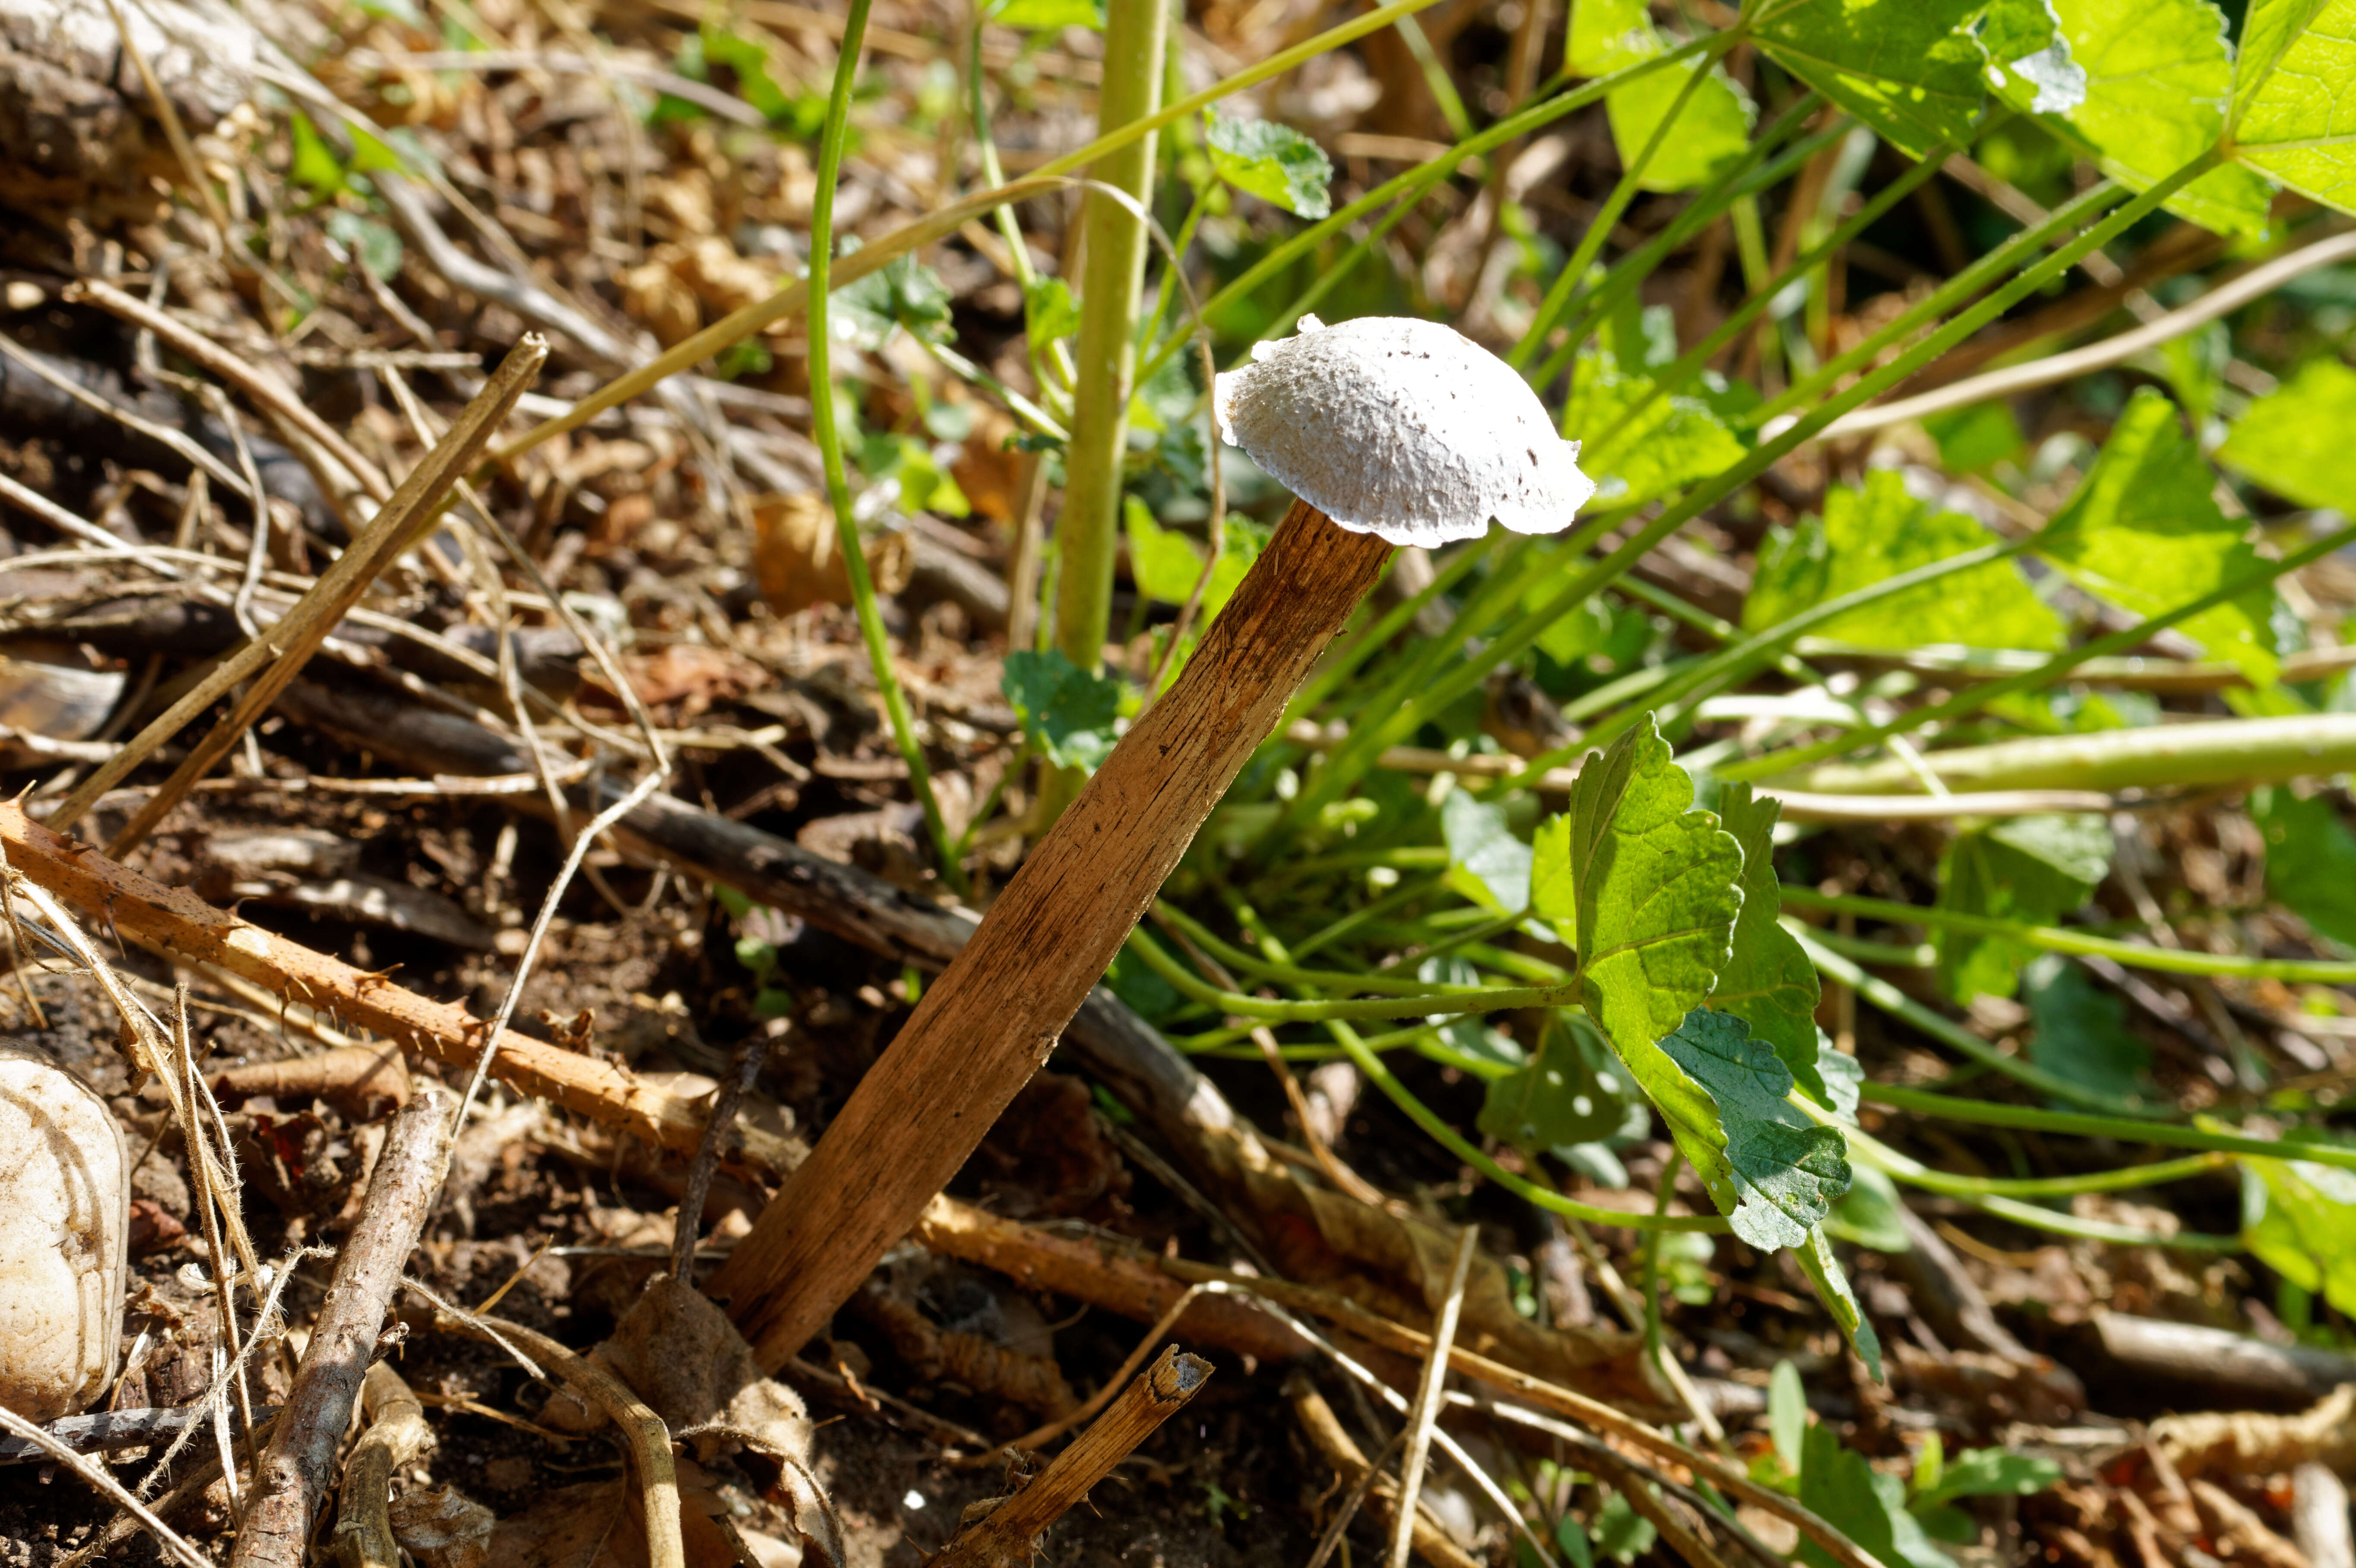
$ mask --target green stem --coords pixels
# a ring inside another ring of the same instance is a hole
[[[1889,577],[1817,604],[1777,624],[1755,633],[1703,659],[1659,691],[1646,695],[1646,706],[1657,712],[1663,731],[1685,720],[1702,699],[1747,677],[1803,633],[1849,613],[1933,581],[2023,553],[2033,548],[2038,536],[2031,534],[1964,551]],[[1588,742],[1600,745],[1641,716],[1629,709],[1591,728]]]
[[[1284,1001],[1259,997],[1211,986],[1172,958],[1141,930],[1132,932],[1125,947],[1143,964],[1190,999],[1239,1017],[1289,1022],[1390,1019],[1447,1014],[1467,1014],[1570,1005],[1577,1002],[1576,987],[1569,985],[1493,988],[1433,986],[1414,996],[1383,998]]]
[[[2356,1147],[2319,1142],[2294,1144],[2273,1138],[2262,1139],[2216,1132],[2210,1128],[2058,1111],[1961,1097],[1868,1081],[1860,1086],[1860,1098],[1913,1114],[1971,1125],[1990,1125],[2201,1150],[2232,1156],[2292,1160],[2356,1170]]]
[[[1794,750],[1723,763],[1717,771],[1721,778],[1740,780],[1774,775],[1977,710],[2000,697],[2051,685],[2085,660],[2122,652],[2147,641],[2157,633],[2276,580],[2356,542],[2356,524],[2350,524],[2176,608],[2049,658],[2032,670],[1971,688],[1944,702],[1912,711],[1887,724],[1853,731],[1839,738]]]
[[[1424,608],[1454,588],[1485,553],[1480,543],[1467,543],[1436,571],[1432,581],[1417,593],[1391,608],[1326,658],[1289,705],[1284,723],[1312,714],[1337,687],[1355,674],[1360,666],[1417,619]]]
[[[1697,485],[1616,549],[1574,579],[1556,595],[1459,668],[1427,684],[1402,709],[1354,733],[1342,751],[1355,748],[1367,760],[1482,682],[1489,669],[1518,656],[1556,620],[1609,584],[1687,522],[1759,475],[1850,409],[1872,400],[2059,275],[2083,255],[2106,242],[2215,165],[2213,149],[2184,166],[1901,355],[1862,378],[1720,474]],[[1723,776],[1747,776],[1719,769]]]
[[[2006,1053],[1805,936],[1794,934],[1818,971],[1846,985],[1874,1006],[1978,1062],[2048,1096],[2077,1104],[2131,1115],[2142,1114],[2138,1107],[2089,1089]]]
[[[1731,213],[1739,231],[1742,211],[1755,209],[1758,194],[1782,183],[1827,145],[1847,134],[1852,124],[1845,116],[1801,139],[1762,165],[1759,164],[1786,135],[1801,128],[1820,101],[1812,90],[1796,100],[1754,138],[1748,153],[1704,187],[1661,232],[1612,265],[1601,283],[1566,325],[1563,339],[1537,372],[1526,378],[1534,387],[1547,388],[1568,368],[1593,322],[1608,318],[1674,253],[1721,213]]]
[[[1311,970],[1279,962],[1226,942],[1177,906],[1160,900],[1155,906],[1155,916],[1172,925],[1189,941],[1231,971],[1258,979],[1298,987],[1332,992],[1421,997],[1429,995],[1435,987],[1419,980],[1342,971]]]
[[[2127,195],[2124,188],[2108,180],[2094,185],[2049,215],[2043,222],[2020,231],[1958,273],[1872,336],[1758,408],[1747,411],[1739,422],[1755,428],[1799,405],[1848,374],[1870,363],[1889,347],[1979,293],[2014,268],[2026,252],[2040,249]],[[2213,152],[2196,161],[2204,174],[2214,157]],[[2151,205],[2137,197],[2138,213],[2151,210]],[[2171,190],[2181,187],[2170,176]]]
[[[1335,920],[1292,946],[1296,961],[1352,933],[1365,925],[1417,900],[1444,891],[1444,884],[1437,879],[1403,883],[1374,899],[1362,908]]]
[[[1579,1202],[1509,1171],[1457,1133],[1407,1088],[1348,1024],[1334,1022],[1331,1030],[1355,1066],[1424,1132],[1488,1179],[1538,1207],[1590,1223],[1633,1229],[1725,1233],[1731,1230],[1728,1221],[1717,1216],[1679,1216],[1634,1214]]]
[[[1523,368],[1575,300],[1589,271],[1640,188],[1644,174],[1719,58],[1749,35],[1745,27],[1710,36],[1702,57],[1687,69],[1687,79],[1657,124],[1583,232],[1581,239],[1520,338],[1505,357],[1515,369]]]
[[[871,0],[850,0],[816,174],[811,216],[807,330],[813,440],[819,448],[825,482],[836,517],[838,542],[862,634],[894,734],[933,842],[943,881],[961,895],[968,885],[931,784],[928,770],[895,669],[852,507],[830,376],[829,281],[831,259],[831,211],[846,141],[851,99]]]
[[[1674,395],[1740,335],[1790,282],[1826,260],[1933,176],[1957,149],[1944,145],[1933,148],[1910,169],[1879,191],[1842,225],[1747,295],[1743,303],[1707,338],[1654,376],[1653,384],[1593,443],[1600,453],[1610,452],[1615,440],[1659,399]]]
[[[1998,937],[2050,952],[2108,958],[2126,965],[2153,972],[2340,986],[2356,984],[2356,962],[2264,959],[2158,947],[2117,940],[2072,929],[2032,925],[1984,915],[1863,897],[1826,895],[1792,886],[1782,891],[1785,907],[1849,913],[1894,923],[1924,925]]]
[[[1055,645],[1081,670],[1097,671],[1109,631],[1129,408],[1135,382],[1137,322],[1149,235],[1138,211],[1104,189],[1090,189],[1083,210],[1082,287],[1071,436],[1066,453],[1066,485],[1056,528],[1062,566],[1056,602]],[[1098,124],[1104,133],[1151,119],[1159,104],[1167,15],[1166,0],[1114,0],[1108,8]],[[1141,136],[1095,162],[1091,178],[1108,190],[1124,193],[1140,208],[1150,197],[1155,143]],[[1077,789],[1081,774],[1065,769],[1046,805],[1050,817]]]

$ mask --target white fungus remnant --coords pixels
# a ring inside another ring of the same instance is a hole
[[[126,1263],[130,1166],[118,1124],[107,1104],[80,1078],[36,1052],[0,1042],[0,1404],[27,1420],[46,1423],[84,1409],[111,1382],[118,1347]]]
[[[1245,450],[1261,468],[1343,528],[1372,534],[1393,545],[1430,547],[1482,535],[1491,518],[1516,533],[1547,534],[1565,528],[1596,487],[1576,464],[1580,443],[1558,438],[1540,401],[1516,371],[1443,324],[1411,318],[1365,317],[1329,326],[1305,315],[1294,337],[1254,347],[1253,364],[1217,377],[1213,405],[1224,440]]]

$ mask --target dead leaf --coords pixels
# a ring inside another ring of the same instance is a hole
[[[755,569],[764,597],[779,613],[791,613],[819,603],[850,604],[853,594],[840,556],[836,521],[827,503],[812,493],[761,496],[751,503],[755,532]],[[904,536],[887,531],[864,541],[870,573],[879,596],[896,593],[907,584],[912,553]]]

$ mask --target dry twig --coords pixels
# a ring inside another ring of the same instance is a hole
[[[362,1386],[362,1403],[372,1421],[347,1461],[336,1534],[336,1554],[344,1568],[399,1568],[401,1558],[388,1510],[391,1481],[394,1472],[429,1447],[434,1440],[420,1402],[389,1362],[378,1362],[368,1369]]]
[[[358,1221],[342,1251],[283,1413],[257,1471],[255,1494],[240,1529],[231,1568],[300,1568],[316,1510],[377,1344],[387,1309],[438,1190],[453,1133],[448,1097],[431,1085],[393,1119]]]
[[[1448,1359],[1461,1310],[1469,1269],[1477,1243],[1477,1228],[1468,1226],[1461,1232],[1447,1295],[1437,1317],[1408,1425],[1406,1445],[1400,1469],[1400,1500],[1387,1558],[1387,1568],[1404,1568],[1410,1541],[1410,1528],[1434,1424],[1440,1409],[1448,1371]]]
[[[1286,1380],[1285,1392],[1311,1439],[1348,1484],[1372,1498],[1377,1517],[1410,1521],[1413,1549],[1435,1568],[1476,1568],[1475,1563],[1419,1510],[1399,1509],[1398,1486],[1370,1465],[1308,1377],[1298,1371]]]
[[[1029,1568],[1037,1537],[1086,1495],[1158,1427],[1192,1400],[1213,1371],[1210,1364],[1173,1346],[1136,1380],[1088,1430],[1023,1488],[962,1530],[932,1562],[931,1568]]]

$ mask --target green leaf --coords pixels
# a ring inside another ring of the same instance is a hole
[[[1566,46],[1565,69],[1581,76],[1602,76],[1652,58],[1664,50],[1658,36],[1650,20],[1647,0],[1580,0],[1572,5]]]
[[[1044,354],[1055,340],[1076,333],[1079,325],[1079,310],[1066,283],[1060,278],[1034,276],[1026,293],[1026,334],[1032,351]]]
[[[1622,1131],[1631,1088],[1591,1021],[1578,1012],[1558,1010],[1549,1015],[1536,1053],[1522,1067],[1489,1082],[1476,1124],[1481,1133],[1532,1153],[1607,1138]]]
[[[1730,954],[1707,1005],[1744,1019],[1752,1035],[1771,1046],[1802,1088],[1820,1102],[1830,1102],[1826,1087],[1817,1070],[1819,1032],[1813,1016],[1821,993],[1816,972],[1794,936],[1780,924],[1780,887],[1772,859],[1772,834],[1782,806],[1773,797],[1755,796],[1747,782],[1724,784],[1718,802],[1722,827],[1735,838],[1742,852],[1741,906],[1733,931]]]
[[[1728,1212],[1737,1237],[1763,1250],[1801,1246],[1852,1179],[1841,1131],[1814,1123],[1787,1101],[1794,1084],[1791,1072],[1765,1042],[1753,1039],[1740,1018],[1697,1008],[1660,1046],[1714,1100],[1720,1117],[1716,1132],[1723,1152],[1711,1167],[1696,1166],[1722,1211]]]
[[[1203,555],[1196,546],[1181,533],[1160,527],[1145,502],[1136,496],[1124,496],[1123,515],[1129,542],[1130,575],[1139,592],[1151,601],[1183,606],[1202,573]]]
[[[1711,990],[1727,958],[1740,903],[1740,849],[1711,814],[1692,808],[1693,788],[1649,716],[1601,753],[1590,753],[1571,791],[1569,812],[1540,827],[1533,875],[1533,909],[1572,938],[1580,956],[1579,981],[1585,1006],[1639,1085],[1663,1112],[1686,1155],[1733,1207],[1735,1200],[1712,1100],[1659,1044]]]
[[[363,270],[378,279],[391,279],[399,272],[403,256],[402,241],[388,224],[340,208],[328,214],[325,226],[327,236],[340,245]]]
[[[991,19],[1006,27],[1029,29],[1056,29],[1072,25],[1102,31],[1107,24],[1104,0],[1010,0],[991,14]]]
[[[1081,669],[1058,649],[1043,652],[1019,651],[1007,655],[1001,684],[1003,694],[1016,709],[1033,743],[1057,767],[1096,768],[1117,742],[1113,726],[1119,709],[1120,685],[1113,677]]]
[[[2316,934],[2350,948],[2356,948],[2356,837],[2326,795],[2300,798],[2287,786],[2265,786],[2250,793],[2249,812],[2266,846],[2265,878],[2268,896],[2300,917]]]
[[[910,255],[901,255],[873,272],[832,291],[830,318],[834,337],[871,351],[883,347],[895,329],[904,329],[923,341],[946,345],[956,336],[951,322],[952,293],[937,273]]]
[[[2253,1254],[2295,1285],[2323,1296],[2342,1314],[2356,1313],[2356,1171],[2292,1159],[2246,1158],[2244,1162],[2244,1243]],[[2286,1139],[2286,1154],[2296,1150],[2296,1143]]]
[[[1954,1563],[1931,1541],[1905,1506],[1905,1485],[1898,1477],[1876,1471],[1863,1456],[1842,1445],[1829,1427],[1816,1424],[1806,1433],[1799,1501],[1889,1568],[1954,1568]],[[1802,1541],[1799,1558],[1812,1568],[1834,1568],[1833,1559],[1813,1541]]]
[[[1210,114],[1207,139],[1217,175],[1237,188],[1306,219],[1322,219],[1331,211],[1328,191],[1333,171],[1325,154],[1314,142],[1291,127],[1271,121]]]
[[[2241,163],[2341,211],[2356,211],[2356,0],[2252,0],[2244,23],[2244,44],[2233,83],[2234,144]]]
[[[1826,492],[1823,518],[1808,517],[1794,528],[1773,529],[1762,549],[1742,616],[1745,630],[1764,631],[1819,604],[1895,576],[1995,542],[1984,528],[1962,513],[1939,511],[1910,494],[1900,473],[1885,468],[1869,473],[1863,488],[1837,487]],[[1815,628],[1815,635],[1869,646],[1913,647],[1942,643],[1985,648],[2057,649],[2064,641],[2062,621],[2038,597],[2011,561],[1997,560],[1846,612]]]
[[[1451,792],[1442,803],[1440,814],[1443,837],[1449,851],[1451,886],[1463,895],[1500,913],[1515,913],[1529,907],[1534,851],[1511,833],[1504,805],[1481,801],[1460,790]]]
[[[1750,97],[1722,70],[1713,67],[1680,109],[1674,126],[1645,165],[1638,185],[1655,193],[1682,191],[1706,182],[1746,152],[1757,112]],[[1622,166],[1632,166],[1703,62],[1688,59],[1614,90],[1607,98],[1607,115]]]
[[[1822,1228],[1830,1237],[1887,1254],[1910,1252],[1912,1243],[1901,1215],[1902,1200],[1892,1180],[1879,1169],[1856,1164],[1850,1189],[1835,1203]]]
[[[2150,1064],[2151,1051],[2126,1028],[2124,1001],[2093,981],[2080,966],[2055,954],[2043,954],[2024,970],[2022,989],[2035,1029],[2029,1051],[2034,1064],[2055,1076],[2114,1100],[2132,1099],[2147,1092],[2143,1078]]]
[[[931,444],[914,436],[885,432],[870,432],[864,437],[857,458],[861,470],[872,482],[892,481],[899,486],[895,505],[907,511],[926,511],[948,517],[969,517],[971,505],[949,472],[935,457]]]
[[[2083,101],[2066,114],[2067,124],[2094,153],[2104,171],[2136,190],[2147,189],[2213,145],[2221,134],[2233,70],[2222,13],[2207,0],[2053,0],[2072,59],[2087,77]],[[2222,233],[2256,233],[2265,229],[2270,193],[2264,179],[2230,164],[2196,180],[2165,203],[2170,211]]]
[[[1950,473],[1964,474],[1982,470],[2021,451],[2027,440],[2010,407],[2002,401],[1987,401],[1924,418],[1922,422],[1938,446],[1941,465]]]
[[[1639,504],[1728,468],[1746,454],[1746,445],[1702,398],[1680,395],[1653,400],[1640,415],[1581,456],[1582,469],[1597,479],[1599,498],[1617,506]],[[1650,377],[1622,372],[1612,352],[1580,353],[1574,368],[1573,414],[1580,428],[1610,432],[1654,384]]]
[[[1630,1564],[1654,1546],[1658,1532],[1650,1520],[1636,1512],[1621,1493],[1613,1489],[1600,1509],[1591,1528],[1594,1548],[1605,1556],[1624,1564]]]
[[[288,175],[293,181],[309,190],[315,200],[327,200],[341,191],[346,186],[346,174],[340,159],[307,116],[296,110],[289,114],[289,127],[292,149]]]
[[[1980,39],[1988,59],[1988,75],[2001,100],[2024,112],[2067,112],[2083,102],[2087,88],[2086,71],[2075,62],[2051,0],[1992,0],[1981,20]]]
[[[1809,1414],[1801,1377],[1794,1364],[1788,1360],[1779,1360],[1771,1372],[1767,1404],[1770,1431],[1774,1452],[1787,1475],[1797,1476],[1802,1470]]]
[[[1943,1466],[1935,1484],[1917,1493],[1916,1506],[1933,1506],[1964,1497],[2008,1496],[2026,1497],[2043,1491],[2063,1477],[2062,1467],[2050,1458],[1997,1448],[1966,1449]]]
[[[2046,926],[2080,907],[2106,873],[2113,839],[2103,816],[2089,815],[2023,816],[1958,835],[1943,859],[1937,909]],[[1961,1003],[1979,995],[2013,996],[2021,972],[2040,950],[2011,939],[1940,929],[1933,932],[1942,987]]]
[[[1810,1232],[1805,1245],[1795,1250],[1794,1255],[1818,1297],[1876,1381],[1885,1381],[1878,1335],[1866,1318],[1839,1265],[1823,1226]]]
[[[2255,401],[2231,428],[2217,455],[2219,461],[2286,499],[2309,507],[2345,507],[2356,491],[2356,444],[2344,438],[2356,425],[2356,370],[2329,357],[2313,359],[2275,391]]]
[[[2076,492],[2037,538],[2035,550],[2086,591],[2141,617],[2161,613],[2260,569],[2260,560],[2244,538],[2247,523],[2227,517],[2213,500],[2214,475],[2166,396],[2147,387],[2138,389],[2116,421],[2098,460]],[[2272,622],[2273,591],[2261,587],[2178,624],[2210,656],[2237,665],[2256,687],[2271,686],[2278,668]]]
[[[774,126],[794,119],[796,109],[794,100],[771,74],[768,52],[759,41],[708,23],[700,31],[701,60],[705,66],[719,65],[728,68],[736,77],[738,95]]]
[[[1986,0],[1800,0],[1772,9],[1757,26],[1760,45],[1788,69],[1902,149],[1918,155],[1938,142],[1968,143],[1984,98],[1984,58],[1978,42],[1964,30]]]

